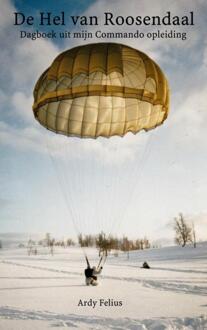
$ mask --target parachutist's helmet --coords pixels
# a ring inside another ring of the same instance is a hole
[[[123,136],[128,132],[136,133],[143,129],[149,130],[163,123],[167,117],[169,108],[169,91],[167,81],[163,73],[157,64],[144,53],[125,45],[113,43],[98,43],[81,46],[68,50],[60,54],[51,65],[41,76],[35,86],[33,111],[37,120],[48,129],[58,133],[70,136],[98,138],[99,136],[108,137],[115,135]]]

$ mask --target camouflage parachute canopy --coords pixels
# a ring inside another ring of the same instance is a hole
[[[88,137],[96,138],[100,136],[107,137],[115,135],[123,136],[128,132],[136,133],[143,129],[148,130],[162,124],[167,117],[169,108],[169,92],[167,80],[158,65],[144,53],[125,45],[112,43],[100,43],[81,46],[68,50],[58,55],[51,65],[41,76],[37,82],[34,91],[34,102],[33,109],[35,117],[44,127],[55,132],[69,136]]]

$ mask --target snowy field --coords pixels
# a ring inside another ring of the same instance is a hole
[[[40,250],[38,255],[28,256],[26,249],[22,248],[17,249],[11,248],[0,250],[0,329],[30,330],[59,329],[69,328],[74,329],[111,329],[115,330],[128,329],[207,329],[207,243],[202,243],[195,249],[189,246],[185,248],[177,247],[170,247],[158,249],[131,252],[128,260],[126,254],[121,254],[117,257],[111,255],[104,267],[100,282],[98,287],[85,287],[83,273],[85,265],[81,249],[77,248],[56,248],[54,257]],[[96,250],[87,250],[92,264],[97,264]],[[140,267],[145,260],[150,264],[151,269],[141,269]],[[80,306],[80,300],[89,304],[93,301],[96,306]]]

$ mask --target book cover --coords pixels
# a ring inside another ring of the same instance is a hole
[[[206,149],[207,42],[206,35],[207,3],[202,0],[151,1],[145,0],[85,0],[38,1],[6,0],[1,2],[0,19],[0,154],[0,325],[0,329],[51,329],[55,328],[104,329],[207,329],[206,279],[207,267]]]

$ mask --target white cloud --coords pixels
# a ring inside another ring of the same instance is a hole
[[[7,96],[0,88],[0,110],[1,112],[1,108],[2,110],[5,105],[7,100]]]
[[[45,152],[45,147],[46,147],[43,142],[44,140],[44,135],[40,133],[38,129],[31,126],[22,129],[16,128],[7,124],[4,122],[0,121],[0,144],[14,148],[23,151],[28,151]]]
[[[203,53],[203,69],[206,70],[207,64],[207,43],[206,41],[205,47]]]
[[[10,0],[6,0],[1,4],[0,19],[0,30],[3,36],[3,30],[10,26],[11,24],[11,16],[9,15],[15,11],[15,7],[13,5]]]
[[[19,92],[14,92],[12,96],[11,97],[11,102],[12,108],[17,116],[23,121],[27,123],[33,124],[34,120],[33,112],[31,111],[33,102],[33,100],[32,96],[28,97],[22,92],[18,91]]]
[[[207,114],[206,108],[207,104],[206,100],[207,90],[207,83],[203,86],[198,86],[193,90],[185,97],[183,99],[177,110],[171,116],[170,127],[171,133],[176,141],[180,141],[182,143],[190,145],[191,144],[194,148],[197,144],[200,148],[205,147],[207,142],[207,132],[206,130]]]

